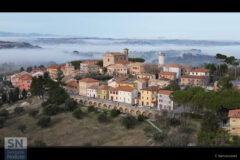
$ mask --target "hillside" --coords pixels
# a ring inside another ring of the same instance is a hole
[[[36,48],[40,48],[42,47],[31,45],[30,43],[22,42],[12,42],[4,41],[0,41],[0,49],[8,49],[17,48],[32,49]]]

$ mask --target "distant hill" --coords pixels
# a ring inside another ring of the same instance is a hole
[[[47,36],[56,36],[58,35],[46,34],[32,33],[19,33],[5,32],[0,32],[0,36],[5,37],[32,37]]]
[[[29,44],[31,43],[21,42],[12,42],[4,41],[0,41],[0,49],[8,49],[19,48],[32,49],[37,48],[41,48],[41,47],[36,45],[36,46]]]

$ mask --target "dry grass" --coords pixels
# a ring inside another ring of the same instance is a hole
[[[0,129],[0,138],[2,139],[5,137],[28,137],[28,144],[34,143],[34,140],[41,140],[47,144],[47,146],[81,146],[86,144],[90,144],[93,146],[147,146],[151,145],[148,142],[149,138],[145,136],[143,128],[149,125],[144,122],[138,125],[133,129],[127,130],[121,123],[121,116],[111,120],[111,122],[104,124],[97,122],[97,113],[90,113],[85,116],[80,120],[73,117],[71,112],[66,112],[51,117],[52,121],[50,127],[46,128],[42,128],[36,125],[38,118],[30,117],[27,113],[20,115],[14,116],[6,121],[4,128]],[[26,124],[27,128],[23,134],[17,127],[22,124]]]

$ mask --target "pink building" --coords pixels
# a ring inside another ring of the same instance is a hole
[[[109,100],[116,101],[118,101],[118,88],[111,88],[109,91]]]
[[[14,74],[11,78],[12,83],[14,87],[18,87],[20,90],[21,91],[25,89],[27,91],[31,90],[30,89],[30,86],[32,81],[32,77],[29,73],[25,72],[21,72],[21,73]]]

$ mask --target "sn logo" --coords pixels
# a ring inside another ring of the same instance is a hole
[[[5,148],[8,149],[26,149],[27,145],[27,138],[25,137],[9,137],[5,138]]]

